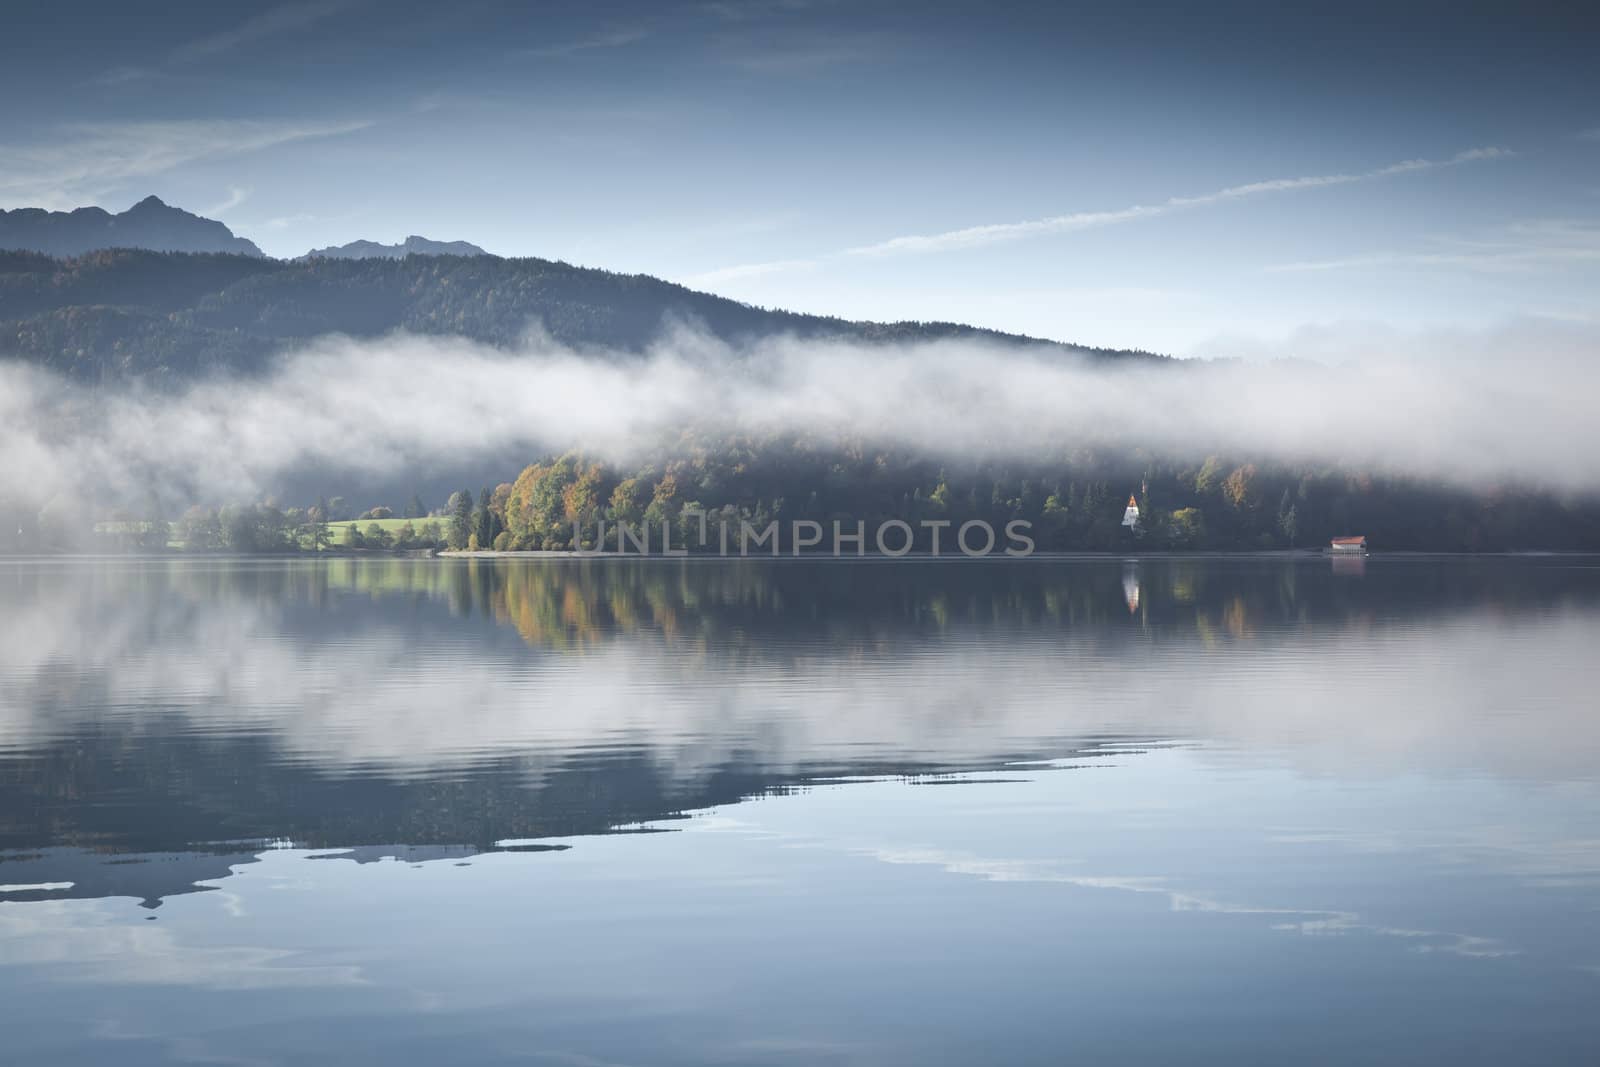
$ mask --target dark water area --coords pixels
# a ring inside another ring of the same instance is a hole
[[[1377,1062],[1600,1063],[1600,560],[1586,557],[915,560],[0,560],[0,1063],[836,1064]]]

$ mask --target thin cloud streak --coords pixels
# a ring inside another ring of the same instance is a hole
[[[1442,160],[1410,159],[1367,171],[1264,180],[1227,187],[1211,193],[1170,198],[1160,202],[1112,210],[1078,212],[1019,222],[982,225],[927,235],[907,235],[819,257],[740,265],[699,274],[687,280],[692,284],[705,285],[803,267],[844,257],[876,258],[885,256],[949,251],[1110,226],[1267,195],[1332,187],[1513,156],[1509,149],[1491,146],[1469,149]]]
[[[253,192],[249,187],[229,187],[229,194],[226,200],[208,209],[205,213],[208,217],[219,217],[229,212],[247,200]]]
[[[154,77],[165,67],[199,62],[235,50],[240,46],[308,27],[357,4],[361,0],[313,0],[313,2],[288,4],[256,14],[233,28],[190,41],[172,50],[156,68],[124,65],[111,68],[91,79],[92,83],[113,87]]]
[[[77,124],[62,128],[60,139],[46,144],[0,146],[0,206],[74,207],[103,198],[131,180],[152,177],[196,161],[246,153],[304,139],[340,135],[369,127],[370,121],[173,120]]]
[[[1554,220],[1527,221],[1507,227],[1492,239],[1449,239],[1438,242],[1436,247],[1414,250],[1383,250],[1353,256],[1278,264],[1267,267],[1267,273],[1291,273],[1396,267],[1454,269],[1496,274],[1566,268],[1600,262],[1600,226],[1586,220]]]
[[[802,12],[822,5],[814,0],[745,0],[738,2],[731,0],[713,0],[698,5],[698,10],[726,22],[746,22]]]
[[[759,38],[744,36],[726,38],[723,62],[746,73],[767,76],[789,76],[810,74],[839,65],[882,62],[900,46],[895,38],[882,34],[857,34],[848,39],[841,39],[834,35],[800,36],[788,32]]]
[[[180,62],[192,61],[221,54],[255,41],[308,27],[353,6],[356,0],[315,0],[315,2],[288,4],[262,12],[247,19],[234,28],[191,41],[172,52],[172,60]]]
[[[650,36],[651,31],[643,25],[616,27],[579,39],[528,49],[525,54],[546,58],[561,57],[581,52],[622,47],[638,42]]]

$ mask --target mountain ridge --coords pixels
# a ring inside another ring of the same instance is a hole
[[[54,256],[76,256],[104,249],[123,247],[167,252],[230,253],[264,258],[264,254],[251,240],[235,236],[225,224],[169,205],[151,194],[118,214],[93,205],[62,212],[36,208],[0,209],[0,249],[32,251]]]
[[[358,240],[341,245],[312,250],[297,258],[301,260],[316,258],[403,258],[408,255],[441,255],[484,256],[491,255],[481,247],[466,241],[437,241],[411,234],[402,242],[388,245],[368,240]]]
[[[144,380],[177,384],[213,373],[256,372],[275,354],[329,333],[367,339],[402,331],[431,336],[456,336],[510,350],[520,346],[535,323],[555,342],[583,352],[642,355],[673,323],[688,323],[733,346],[775,336],[882,343],[963,338],[1102,359],[1167,359],[1144,351],[1090,348],[947,322],[864,322],[757,307],[643,274],[623,274],[543,259],[478,256],[287,260],[215,253],[196,254],[117,249],[63,259],[30,252],[0,252],[0,358],[18,358],[86,382]]]
[[[0,359],[22,359],[80,380],[114,382],[141,379],[177,384],[212,373],[254,372],[275,354],[329,333],[365,339],[401,331],[437,336],[457,336],[507,349],[522,345],[531,326],[572,349],[621,355],[642,353],[673,324],[688,323],[733,346],[776,335],[882,342],[967,338],[1102,358],[1164,358],[1138,350],[1091,348],[950,322],[865,322],[754,306],[644,274],[625,274],[534,257],[500,258],[467,241],[439,242],[415,234],[394,245],[362,240],[315,250],[291,260],[270,257],[217,221],[203,218],[149,196],[116,216],[94,206],[60,213],[31,208],[0,213]]]

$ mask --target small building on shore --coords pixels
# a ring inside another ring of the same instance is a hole
[[[1332,538],[1330,548],[1333,553],[1340,554],[1352,553],[1357,554],[1363,554],[1367,552],[1368,546],[1367,538],[1363,535],[1345,536]]]

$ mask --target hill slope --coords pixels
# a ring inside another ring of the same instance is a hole
[[[120,248],[63,260],[28,252],[0,252],[0,355],[51,367],[82,381],[113,381],[135,377],[173,384],[214,371],[255,371],[273,353],[329,332],[369,338],[398,330],[434,335],[454,335],[493,345],[512,346],[536,323],[563,345],[639,353],[673,321],[689,322],[732,344],[781,334],[888,341],[968,337],[1106,357],[1152,357],[1147,353],[1085,349],[948,323],[860,323],[755,307],[643,275],[625,275],[540,259],[446,256],[286,261],[238,255],[168,253]]]

